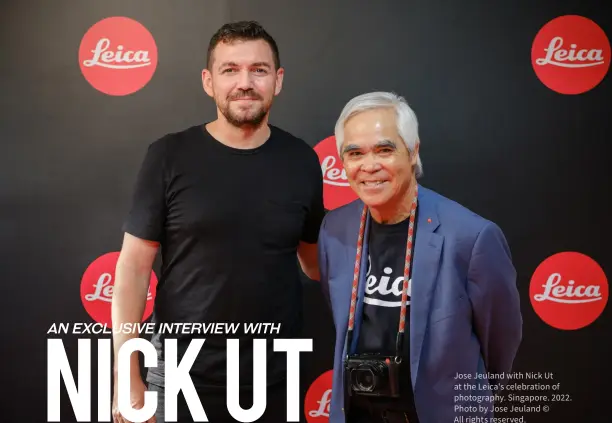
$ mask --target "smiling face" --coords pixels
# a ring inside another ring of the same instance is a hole
[[[344,125],[344,139],[340,150],[344,167],[351,187],[365,204],[372,209],[376,209],[385,214],[392,214],[406,204],[410,205],[412,199],[406,197],[415,181],[414,168],[418,154],[418,146],[411,155],[397,130],[396,115],[393,108],[381,108],[362,112],[352,117]]]
[[[214,98],[219,112],[223,115],[228,122],[235,126],[240,127],[245,125],[258,126],[268,114],[274,97],[279,94],[282,86],[283,69],[275,69],[273,52],[269,44],[263,40],[250,40],[248,41],[236,41],[229,43],[220,42],[215,48],[211,68],[203,71],[203,82],[204,88],[208,95]]]

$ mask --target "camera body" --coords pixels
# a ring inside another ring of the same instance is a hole
[[[347,357],[344,363],[345,371],[345,387],[346,397],[357,395],[378,397],[395,398],[400,397],[399,374],[401,360],[396,360],[396,357],[376,354],[358,354]]]

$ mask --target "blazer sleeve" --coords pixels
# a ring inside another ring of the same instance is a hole
[[[319,233],[318,243],[317,243],[320,280],[321,289],[329,308],[332,309],[329,288],[329,282],[328,259],[326,247],[326,241],[327,235],[326,226],[328,214],[323,219]]]
[[[516,282],[516,271],[513,265],[510,250],[506,240],[500,228],[492,222],[488,222],[479,234],[474,244],[468,272],[468,294],[472,303],[475,330],[480,342],[487,373],[506,374],[510,372],[522,338],[522,319],[519,294]],[[491,383],[504,384],[508,379],[504,377],[500,380],[490,380]]]

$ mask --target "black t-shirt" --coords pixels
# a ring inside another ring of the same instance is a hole
[[[409,222],[409,217],[401,222],[394,224],[379,224],[374,219],[370,219],[368,266],[366,273],[366,282],[361,326],[357,347],[357,354],[378,354],[395,357],[400,314],[404,270]],[[412,282],[410,274],[406,311],[405,328],[402,355],[403,359],[400,368],[400,398],[395,399],[354,396],[355,405],[362,407],[377,405],[385,408],[408,411],[412,422],[416,422],[416,416],[411,381],[409,352],[410,324],[410,286]],[[416,245],[416,218],[413,234],[413,258]]]
[[[273,352],[273,338],[292,338],[300,336],[302,307],[301,282],[296,252],[299,241],[316,243],[324,211],[322,196],[322,174],[316,153],[305,142],[270,124],[271,136],[262,146],[252,149],[238,149],[227,146],[213,138],[201,124],[178,133],[170,134],[152,143],[149,147],[137,179],[132,206],[124,226],[125,231],[137,237],[160,242],[162,262],[152,319],[158,326],[162,323],[238,323],[239,331],[228,335],[178,334],[154,334],[151,339],[158,351],[158,368],[149,368],[147,381],[164,386],[164,339],[178,339],[178,363],[193,338],[206,339],[190,372],[194,385],[201,389],[225,388],[226,384],[226,338],[240,338],[240,385],[249,389],[253,380],[253,338],[267,338],[267,381],[269,385],[286,377],[286,352]],[[280,324],[280,332],[273,334],[246,334],[243,325],[250,322]]]

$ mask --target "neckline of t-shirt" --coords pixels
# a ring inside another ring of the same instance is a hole
[[[375,227],[377,231],[387,233],[391,232],[392,233],[403,229],[409,227],[409,215],[406,218],[399,222],[391,224],[385,224],[376,222],[372,217],[371,221],[372,227]],[[419,210],[418,205],[415,214],[415,227],[417,219]]]
[[[273,138],[274,134],[274,126],[267,124],[270,130],[270,134],[267,140],[258,147],[252,148],[243,149],[232,147],[223,143],[210,134],[205,126],[210,122],[206,122],[198,127],[199,134],[209,143],[219,150],[230,154],[237,155],[251,155],[256,154],[269,147]]]

